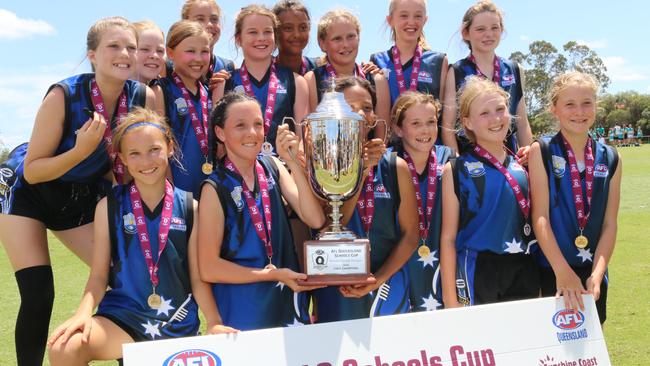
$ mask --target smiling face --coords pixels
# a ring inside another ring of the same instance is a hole
[[[581,85],[570,85],[558,93],[556,103],[551,107],[551,111],[559,121],[562,132],[571,134],[582,135],[586,134],[593,125],[595,121],[596,113],[596,98],[593,89],[587,86]]]
[[[210,48],[208,38],[204,36],[191,36],[184,39],[173,49],[167,47],[167,54],[174,64],[174,70],[186,85],[191,85],[203,75],[207,72],[210,60]]]
[[[436,141],[438,129],[437,126],[437,109],[432,103],[418,103],[411,106],[404,112],[404,116],[400,126],[395,126],[395,133],[401,138],[403,145],[407,152],[421,152],[428,153],[431,149]]]
[[[280,28],[278,43],[280,51],[284,53],[295,55],[301,55],[303,50],[307,46],[309,39],[310,25],[310,21],[305,12],[294,10],[286,10],[279,14]]]
[[[119,156],[122,161],[135,181],[148,185],[152,185],[165,179],[168,163],[168,159],[172,156],[173,152],[172,146],[166,139],[163,133],[159,128],[152,126],[140,126],[126,132],[121,138]]]
[[[468,116],[462,117],[462,121],[464,128],[472,133],[479,145],[502,144],[508,132],[510,121],[510,117],[508,110],[507,102],[503,95],[496,92],[487,91],[477,96],[471,103]]]
[[[207,1],[198,1],[191,6],[187,15],[187,19],[198,22],[201,24],[211,37],[210,46],[212,47],[216,44],[220,37],[221,31],[220,17],[219,10],[214,3]]]
[[[261,112],[260,106],[254,101],[242,101],[231,104],[226,111],[226,117],[222,127],[216,126],[214,131],[217,138],[225,145],[228,157],[237,158],[249,161],[255,160],[260,152],[262,143],[264,142],[264,123]]]
[[[94,67],[96,73],[108,77],[120,80],[126,80],[130,78],[132,72],[135,68],[136,62],[136,36],[133,30],[120,27],[107,28],[102,34],[95,50],[88,50],[88,57]]]
[[[165,48],[163,36],[161,32],[158,29],[150,28],[140,32],[138,42],[138,48],[136,54],[136,58],[137,62],[136,67],[136,76],[142,81],[149,81],[157,78],[162,71],[164,66]]]
[[[472,20],[468,28],[462,30],[463,39],[471,45],[472,52],[487,53],[493,52],[499,44],[502,33],[503,32],[501,18],[496,12],[485,11],[475,15]]]
[[[327,27],[326,33],[323,39],[319,39],[319,45],[322,51],[326,53],[329,60],[333,65],[348,66],[354,64],[358,53],[359,39],[359,34],[354,24],[341,19],[333,22]]]
[[[393,31],[397,41],[410,43],[417,42],[422,33],[423,27],[427,20],[426,9],[425,4],[423,0],[399,0],[394,2],[394,8],[391,13],[385,19]]]
[[[245,17],[242,22],[241,32],[235,38],[237,45],[242,48],[245,59],[262,60],[270,58],[275,48],[275,37],[273,20],[269,17],[265,15],[255,14],[250,14]]]

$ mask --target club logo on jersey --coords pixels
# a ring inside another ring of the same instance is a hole
[[[418,82],[428,83],[432,83],[433,81],[432,77],[430,73],[426,71],[420,71],[418,74]]]
[[[192,365],[201,366],[221,366],[222,363],[219,357],[214,353],[206,350],[198,349],[190,349],[175,353],[169,357],[163,362],[162,366],[188,366]]]
[[[238,94],[245,94],[245,89],[243,85],[238,85],[234,87],[233,91]]]
[[[444,165],[442,165],[438,164],[436,168],[437,174],[436,174],[439,178],[443,176],[444,169]]]
[[[188,112],[188,106],[184,98],[182,97],[178,97],[174,102],[178,111],[179,114],[182,115],[186,115]]]
[[[552,318],[553,324],[560,330],[557,334],[557,338],[560,343],[568,341],[583,339],[588,337],[587,329],[580,329],[585,322],[585,317],[583,313],[579,311],[571,309],[562,309],[554,314]]]
[[[608,166],[605,164],[597,164],[594,168],[594,177],[605,178],[607,177],[609,173]]]
[[[374,193],[375,198],[390,199],[392,195],[388,192],[383,184],[380,183],[376,185]]]
[[[382,71],[381,72],[387,80],[389,80],[391,71],[389,68],[384,68],[380,70]]]
[[[128,234],[135,234],[137,231],[135,217],[133,213],[129,213],[123,216],[124,227],[124,231]]]
[[[171,230],[184,231],[188,230],[187,229],[186,223],[184,219],[179,217],[172,217],[170,227]]]
[[[244,206],[244,202],[242,199],[241,194],[243,190],[244,189],[240,186],[235,186],[231,192],[231,196],[239,212],[240,211],[242,210]]]
[[[287,94],[287,90],[283,85],[279,84],[278,85],[276,91],[277,94]]]
[[[479,177],[484,175],[485,173],[485,168],[482,162],[465,162],[464,164],[470,176],[475,177]]]
[[[552,166],[553,174],[558,178],[562,178],[564,175],[566,171],[566,160],[562,157],[554,155],[552,155]]]
[[[501,83],[502,87],[507,87],[513,85],[515,82],[514,77],[515,76],[511,74],[501,75]]]

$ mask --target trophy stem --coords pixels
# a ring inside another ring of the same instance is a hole
[[[331,214],[329,215],[333,222],[324,230],[317,234],[317,240],[353,240],[357,239],[356,235],[351,231],[342,225],[341,224],[341,219],[343,215],[341,214],[340,209],[343,203],[340,199],[337,199],[330,197],[329,203],[332,208]]]
[[[331,228],[330,228],[332,232],[341,232],[343,228],[341,224],[341,221],[342,215],[340,212],[340,208],[342,205],[342,201],[338,200],[330,200],[329,203],[332,208],[332,212],[331,212],[330,216],[332,220]]]

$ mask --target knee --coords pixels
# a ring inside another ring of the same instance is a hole
[[[63,365],[87,364],[90,360],[87,359],[87,350],[84,343],[82,343],[82,333],[78,332],[69,338],[67,342],[63,343],[60,338],[55,343],[51,345],[48,351],[48,357],[49,361],[52,366]]]
[[[55,295],[52,268],[48,265],[43,266],[29,267],[16,272],[15,275],[19,289],[22,305],[38,307],[40,309],[51,308],[53,304]]]

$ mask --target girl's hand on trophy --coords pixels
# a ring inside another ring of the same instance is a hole
[[[304,291],[309,291],[325,287],[327,287],[322,285],[314,286],[299,285],[298,280],[307,280],[307,275],[302,273],[295,272],[287,268],[282,268],[278,269],[274,269],[270,272],[272,272],[276,280],[291,288],[296,293]]]
[[[299,152],[300,148],[299,140],[296,134],[290,130],[288,125],[283,124],[278,126],[276,140],[276,148],[279,156],[283,160],[288,164],[291,162],[296,162],[295,158]]]
[[[209,90],[211,91],[215,89],[219,84],[224,83],[228,80],[231,76],[229,72],[225,70],[220,70],[212,75],[209,81]]]
[[[364,173],[365,176],[369,170],[378,164],[379,161],[385,152],[386,151],[386,147],[382,139],[376,138],[366,142],[363,149],[363,155]]]
[[[352,298],[360,298],[365,296],[372,291],[374,291],[380,287],[381,283],[370,283],[372,284],[358,285],[351,285],[339,286],[339,290],[342,296]]]

